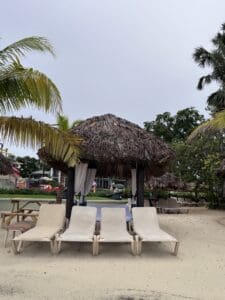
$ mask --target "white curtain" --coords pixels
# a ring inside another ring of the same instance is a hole
[[[82,192],[82,191],[84,188],[84,186],[86,178],[87,171],[88,165],[87,163],[81,163],[77,165],[76,164],[75,171],[75,195],[77,195]]]
[[[85,196],[90,192],[93,182],[95,178],[96,172],[98,170],[94,169],[87,169],[86,178],[85,182],[81,191],[81,195],[84,196]]]

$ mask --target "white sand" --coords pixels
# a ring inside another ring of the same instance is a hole
[[[5,249],[2,242],[4,230],[0,230],[1,243],[0,248],[0,299],[104,299],[132,300],[151,299],[194,299],[225,300],[225,212],[202,209],[197,208],[192,210],[189,215],[160,215],[161,227],[179,239],[181,244],[177,258],[172,256],[170,247],[161,243],[157,244],[144,244],[142,256],[134,258],[130,253],[129,245],[103,245],[99,257],[93,257],[90,253],[90,246],[86,245],[65,244],[59,256],[51,256],[48,244],[35,243],[28,245],[20,255],[14,256],[9,247]]]

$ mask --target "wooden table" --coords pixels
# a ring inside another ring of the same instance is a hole
[[[41,199],[42,198],[37,199],[33,198],[12,198],[11,201],[11,210],[9,211],[2,212],[1,215],[2,218],[1,227],[7,227],[15,217],[17,221],[17,222],[22,221],[23,221],[28,218],[28,217],[32,219],[33,222],[36,222],[38,217],[39,209],[28,207],[31,204],[37,204],[40,209],[41,204],[45,203],[49,203],[52,199],[45,199],[47,198]],[[22,206],[21,204],[22,201]]]
[[[40,208],[41,204],[48,203],[51,201],[52,201],[52,199],[40,198],[37,199],[33,198],[11,198],[11,212],[20,212],[29,208],[25,208],[29,205],[32,204],[37,204]],[[20,207],[21,202],[26,202],[21,206]]]

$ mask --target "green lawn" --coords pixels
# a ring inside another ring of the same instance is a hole
[[[14,198],[21,198],[28,199],[26,198],[43,199],[53,199],[53,201],[56,197],[53,195],[34,194],[24,194],[26,195],[18,194],[0,194],[0,201],[2,200]],[[125,203],[128,201],[125,199],[119,200],[115,200],[107,198],[100,197],[94,196],[88,196],[87,199],[88,201],[92,202],[103,203],[101,202],[115,203]]]
[[[0,194],[0,200],[8,199],[13,198],[32,198],[36,199],[40,198],[45,199],[55,199],[55,196],[53,195],[47,195],[39,194],[41,195],[35,194],[30,194],[32,195],[24,194],[26,195],[16,194]]]

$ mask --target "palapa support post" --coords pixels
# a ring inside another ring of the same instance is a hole
[[[74,188],[75,172],[75,168],[73,167],[69,167],[67,175],[68,175],[67,192],[66,212],[66,216],[69,220],[70,218],[72,209],[74,202]]]
[[[144,166],[140,164],[138,164],[137,167],[136,180],[137,178],[137,206],[139,207],[143,207],[144,205]]]

